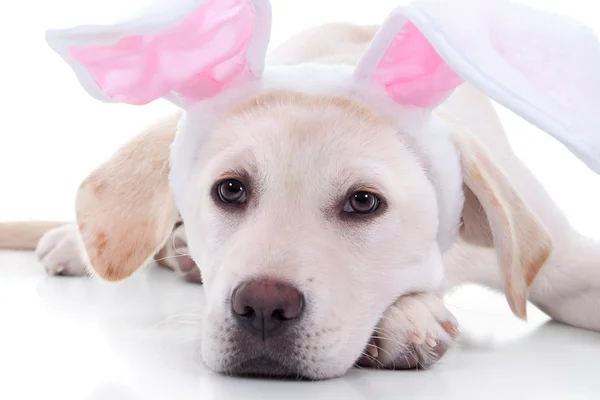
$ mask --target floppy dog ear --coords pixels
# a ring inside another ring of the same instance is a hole
[[[479,245],[492,245],[496,250],[505,283],[505,294],[512,312],[525,320],[528,291],[537,275],[549,257],[552,247],[551,237],[542,223],[524,202],[508,178],[493,161],[485,147],[471,134],[467,130],[455,129],[451,134],[459,152],[465,190],[465,206],[462,217],[463,225],[461,229],[463,234],[468,230],[468,235],[478,241]]]
[[[126,278],[148,262],[165,243],[173,228],[178,216],[169,185],[169,147],[174,138],[178,121],[181,116],[177,115],[138,136],[123,147],[110,159],[91,173],[80,186],[76,198],[76,219],[83,244],[92,270],[103,279],[117,281]]]

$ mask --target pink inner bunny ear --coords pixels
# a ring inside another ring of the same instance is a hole
[[[48,40],[52,47],[72,66],[86,90],[96,98],[106,101],[115,101],[138,105],[145,104],[162,97],[184,106],[216,95],[225,89],[258,78],[262,73],[270,32],[270,6],[268,0],[206,0],[200,6],[196,0],[194,7],[181,18],[174,18],[168,23],[144,21],[109,27],[83,27],[65,31],[49,32]]]
[[[441,102],[458,86],[465,81],[446,63],[416,26],[397,11],[386,20],[361,59],[356,69],[355,76],[358,80],[366,79],[384,87],[395,102],[406,106],[433,107]]]

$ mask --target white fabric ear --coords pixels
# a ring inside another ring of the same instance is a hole
[[[51,46],[72,67],[84,88],[94,97],[102,101],[135,104],[145,104],[162,97],[182,107],[216,95],[228,88],[242,84],[260,77],[263,72],[266,53],[270,36],[271,12],[269,0],[191,0],[181,8],[174,7],[160,19],[144,19],[111,26],[84,26],[68,30],[47,32],[47,40]]]
[[[432,106],[444,99],[444,91],[453,80],[450,71],[435,57],[440,57],[455,73],[478,88],[491,98],[520,115],[561,142],[595,172],[600,174],[600,44],[592,30],[571,19],[505,0],[486,1],[478,0],[452,0],[452,7],[448,7],[447,0],[413,0],[410,5],[398,8],[386,22],[356,69],[356,78],[360,80],[370,79],[384,85],[394,100],[405,105]],[[436,54],[432,54],[420,40],[426,38],[426,42]],[[398,35],[399,24],[404,26]],[[412,50],[411,45],[417,46],[417,51]]]
[[[463,83],[463,79],[448,65],[410,19],[410,8],[404,8],[400,7],[393,11],[386,20],[361,58],[355,70],[355,78],[358,82],[369,81],[379,86],[383,86],[393,101],[404,106],[413,106],[425,108],[433,108],[447,98],[454,88]]]

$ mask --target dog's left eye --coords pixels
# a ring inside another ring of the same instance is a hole
[[[245,186],[241,181],[234,179],[225,179],[218,184],[216,188],[219,199],[224,203],[235,204],[241,204],[246,202],[247,196],[247,192]]]
[[[378,209],[381,203],[380,198],[376,194],[366,191],[357,191],[352,194],[344,206],[344,212],[350,213],[363,214],[368,214],[372,213]]]

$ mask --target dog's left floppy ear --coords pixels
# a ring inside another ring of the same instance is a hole
[[[270,37],[271,17],[271,8],[268,0],[189,0],[184,9],[172,9],[169,14],[111,26],[84,26],[67,30],[49,31],[46,36],[48,43],[73,69],[83,87],[96,99],[108,102],[120,102],[137,105],[145,104],[162,97],[181,107],[212,97],[227,89],[260,77],[263,72],[266,53]]]
[[[355,70],[355,80],[359,82],[369,81],[386,89],[389,95],[395,102],[405,106],[411,106],[425,108],[433,108],[447,98],[456,87],[463,83],[463,79],[443,60],[427,39],[412,22],[407,19],[399,8],[388,17],[361,58]]]
[[[136,137],[119,150],[114,156],[91,173],[80,186],[76,198],[76,219],[83,244],[90,266],[95,273],[106,280],[117,281],[128,277],[148,262],[164,244],[171,232],[177,219],[178,215],[169,185],[169,147],[173,140],[180,115],[176,115]]]

